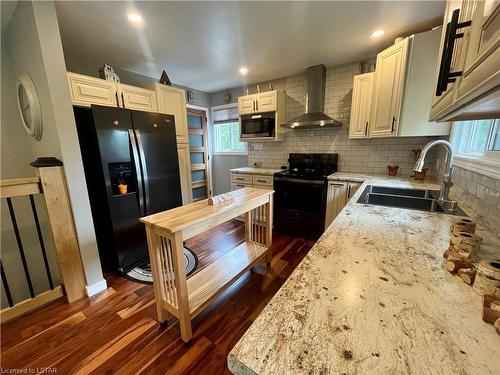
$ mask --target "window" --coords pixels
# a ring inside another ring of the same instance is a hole
[[[491,176],[495,178],[500,178],[500,119],[482,120],[454,122],[451,140],[456,155],[454,164],[458,166]]]
[[[239,141],[240,134],[239,133],[239,121],[234,121],[232,122],[227,122],[214,124],[214,153],[217,154],[240,153],[247,153],[246,143]]]
[[[212,109],[212,117],[213,121],[212,134],[213,153],[216,154],[228,155],[235,154],[247,154],[247,142],[240,142],[240,131],[237,106],[235,104],[218,106]]]

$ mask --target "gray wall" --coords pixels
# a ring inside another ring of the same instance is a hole
[[[221,194],[227,192],[231,190],[230,177],[230,169],[248,166],[248,155],[213,155],[212,160],[212,175],[213,183],[214,195]]]
[[[67,182],[87,284],[90,285],[103,280],[86,186],[68,85],[64,60],[55,9],[53,2],[19,2],[17,7],[8,25],[2,25],[2,69],[1,178],[21,178],[35,175],[35,170],[28,164],[39,156],[55,156],[64,162]],[[25,133],[17,109],[15,85],[16,77],[22,73],[28,73],[33,79],[41,105],[44,129],[41,141],[37,142]],[[4,254],[16,254],[17,249],[12,240],[9,220],[2,220],[2,247],[2,261],[7,260]],[[26,229],[33,229],[31,214],[22,211],[30,208],[18,201],[20,214],[27,218]],[[29,265],[33,272],[41,265],[33,263]],[[14,277],[19,273],[17,268],[9,277]],[[22,282],[17,285],[26,291],[25,286]],[[5,215],[5,207],[2,207],[2,215]],[[50,239],[50,232],[45,236]],[[9,267],[15,267],[13,262]]]

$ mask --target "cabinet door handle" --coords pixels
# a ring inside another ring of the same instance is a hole
[[[392,122],[391,133],[393,133],[395,129],[395,125],[396,119],[394,115],[392,118]]]
[[[256,111],[258,111],[258,101],[256,98],[255,103]]]
[[[116,101],[117,103],[117,107],[120,107],[119,99],[118,94],[119,93],[115,92]]]
[[[122,104],[123,108],[125,108],[125,105],[123,91],[121,94]]]
[[[366,122],[365,127],[365,136],[367,136],[368,132],[368,122]]]

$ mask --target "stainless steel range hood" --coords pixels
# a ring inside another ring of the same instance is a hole
[[[324,113],[325,84],[326,78],[326,70],[325,66],[321,64],[307,68],[307,81],[306,108],[306,112],[303,114],[292,119],[288,122],[281,125],[284,127],[298,129],[310,128],[333,127],[338,127],[342,126],[342,123],[332,118]]]

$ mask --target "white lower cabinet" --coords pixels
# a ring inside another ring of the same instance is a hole
[[[346,181],[329,181],[328,185],[326,206],[325,223],[325,230],[330,225],[346,204],[352,197],[360,187],[362,183],[358,182]]]
[[[273,189],[273,183],[274,179],[272,175],[253,174],[241,173],[231,173],[231,190],[236,190],[245,187],[251,187],[269,189]]]

